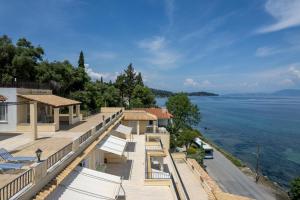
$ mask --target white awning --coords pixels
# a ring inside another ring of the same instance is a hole
[[[98,148],[105,151],[118,155],[123,155],[124,150],[126,146],[126,140],[120,138],[112,135],[109,136],[97,145]]]
[[[120,133],[127,134],[125,135],[131,134],[132,130],[132,127],[129,127],[121,124],[117,127],[118,128],[114,130]]]
[[[55,191],[51,193],[49,199],[53,199],[68,200],[72,199],[74,200],[78,199],[83,200],[96,200],[103,199],[107,200],[109,199],[114,200],[119,196],[120,192],[121,182],[121,177],[117,176],[92,170],[87,168],[77,167],[58,187]]]

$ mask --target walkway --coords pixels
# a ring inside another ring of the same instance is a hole
[[[201,183],[200,179],[195,176],[193,172],[187,164],[182,160],[175,160],[175,163],[179,172],[183,182],[187,190],[187,192],[191,200],[197,199],[198,200],[207,200],[208,198],[207,194],[203,188]]]

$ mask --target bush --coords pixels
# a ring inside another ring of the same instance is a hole
[[[197,152],[197,150],[193,147],[191,147],[187,149],[187,154],[190,155],[198,153]]]
[[[291,182],[290,186],[291,184],[290,192],[289,190],[289,195],[291,199],[292,200],[299,200],[300,198],[300,177],[299,177],[295,179]]]

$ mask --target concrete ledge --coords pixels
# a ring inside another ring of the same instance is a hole
[[[144,181],[144,185],[151,186],[170,186],[171,184],[171,180],[169,179],[145,179]]]

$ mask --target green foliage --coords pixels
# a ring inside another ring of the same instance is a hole
[[[84,60],[84,56],[83,51],[80,51],[80,53],[78,61],[78,67],[81,68],[85,68],[84,64],[85,64]]]
[[[155,105],[155,97],[149,88],[145,87],[141,85],[136,85],[136,86],[133,91],[132,97],[132,101],[134,101],[134,105],[131,101],[130,107],[136,108],[145,107],[151,107]],[[138,102],[140,102],[140,105],[135,104]]]
[[[155,97],[150,89],[144,86],[141,73],[136,74],[132,65],[130,63],[126,70],[124,70],[124,73],[119,75],[117,78],[115,83],[115,87],[119,89],[120,95],[122,100],[129,108],[133,108],[150,107],[155,105]],[[126,98],[127,102],[125,100]]]
[[[300,177],[295,178],[292,182],[291,181],[289,195],[291,199],[292,200],[299,200],[300,198]]]
[[[183,145],[188,149],[193,142],[194,139],[199,136],[197,132],[198,131],[196,131],[192,129],[183,129],[182,132],[181,130],[177,136],[177,144],[181,146],[183,146]]]
[[[200,121],[200,113],[199,108],[195,105],[191,103],[187,95],[183,93],[180,93],[173,96],[169,97],[167,102],[166,103],[167,108],[170,113],[174,116],[173,119],[175,132],[177,132],[181,129],[187,128],[191,128],[192,126],[197,125]]]
[[[191,146],[191,147],[188,148],[186,152],[187,152],[188,155],[195,154],[197,153],[197,149]]]
[[[109,81],[109,83],[104,83],[102,76],[100,81],[92,81],[86,72],[84,64],[85,62],[82,50],[79,55],[77,68],[73,66],[67,61],[57,61],[51,62],[43,60],[44,50],[39,46],[35,46],[29,41],[24,38],[19,39],[15,45],[8,36],[4,35],[0,39],[0,82],[5,83],[11,83],[16,79],[17,82],[24,82],[45,83],[49,84],[54,94],[78,100],[82,102],[82,108],[83,112],[91,113],[99,111],[101,106],[123,106],[124,104],[125,97],[131,101],[132,97],[134,97],[131,106],[136,107],[148,107],[155,104],[153,93],[144,86],[141,73],[136,74],[131,63],[124,72],[124,73],[117,77],[116,83]]]
[[[136,77],[136,84],[141,86],[145,86],[144,85],[141,73],[139,72],[137,76]]]

